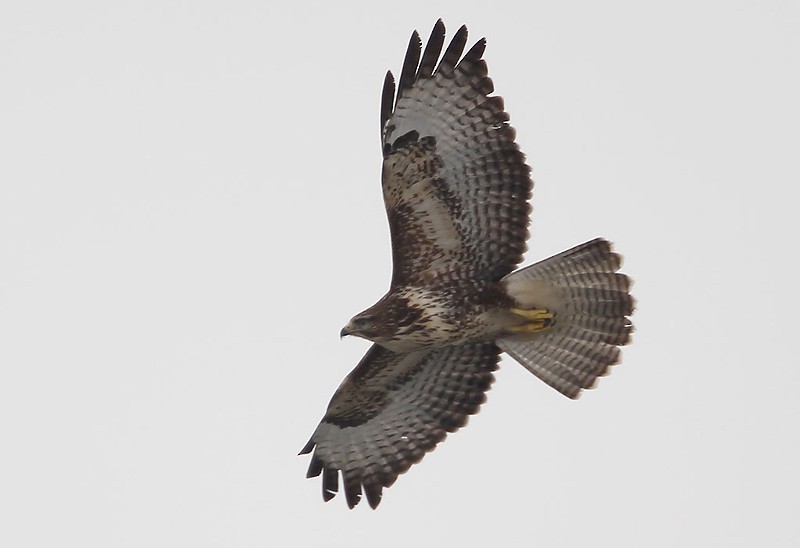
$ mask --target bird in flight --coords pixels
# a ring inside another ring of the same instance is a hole
[[[501,353],[507,353],[537,377],[569,398],[577,398],[582,389],[589,388],[620,358],[620,346],[628,343],[633,327],[629,317],[635,309],[628,276],[618,272],[622,259],[605,239],[595,239],[516,271],[526,248],[533,182],[500,97],[495,95],[483,56],[486,41],[482,38],[464,54],[468,30],[462,25],[443,52],[446,28],[440,19],[434,26],[424,51],[417,31],[412,34],[397,85],[390,71],[383,85],[380,116],[383,155],[382,189],[391,235],[393,270],[389,291],[376,304],[353,317],[340,333],[365,338],[375,343],[334,393],[326,412],[301,454],[313,453],[307,477],[322,476],[322,495],[325,502],[337,495],[340,473],[348,506],[352,509],[364,495],[373,509],[380,503],[383,491],[450,433],[465,425],[470,415],[477,413],[494,378]]]

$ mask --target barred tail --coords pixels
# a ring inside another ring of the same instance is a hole
[[[509,335],[497,341],[498,346],[546,383],[570,398],[577,398],[582,389],[594,387],[597,377],[605,374],[610,366],[619,362],[620,346],[628,343],[633,327],[629,318],[634,308],[634,300],[629,291],[631,283],[627,276],[617,272],[621,264],[621,257],[612,251],[610,242],[602,239],[595,239],[535,264],[507,275],[504,279],[508,293],[515,301],[517,307],[526,309],[543,308],[555,314],[555,324],[550,329],[535,333]]]

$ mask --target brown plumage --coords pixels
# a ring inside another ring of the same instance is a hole
[[[381,105],[381,132],[384,156],[382,186],[392,239],[393,273],[389,291],[377,304],[354,317],[341,333],[365,337],[375,343],[335,393],[322,420],[301,453],[313,453],[307,477],[322,475],[323,499],[328,500],[338,492],[340,471],[347,503],[352,509],[364,494],[373,509],[381,500],[382,490],[477,412],[491,383],[501,352],[505,351],[542,380],[572,399],[619,360],[619,345],[627,344],[632,327],[628,317],[634,309],[627,276],[617,272],[622,261],[605,240],[597,239],[515,272],[526,248],[532,185],[530,170],[516,144],[501,97],[489,96],[494,88],[482,56],[486,45],[482,38],[462,57],[467,40],[467,28],[461,26],[442,55],[445,33],[443,22],[437,21],[423,53],[419,35],[413,32],[396,90],[391,72],[386,75]]]

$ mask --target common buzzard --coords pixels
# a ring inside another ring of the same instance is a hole
[[[379,504],[383,490],[447,436],[466,424],[468,417],[478,411],[494,378],[501,352],[506,352],[543,381],[571,399],[575,398],[620,359],[619,346],[629,342],[633,306],[629,277],[617,272],[622,260],[604,239],[593,240],[515,272],[526,248],[533,182],[500,97],[489,95],[495,90],[482,57],[486,44],[483,38],[462,56],[468,38],[465,25],[458,30],[442,55],[446,28],[439,19],[423,52],[418,32],[412,33],[397,87],[390,71],[384,81],[380,118],[383,153],[382,189],[391,233],[393,270],[389,292],[370,308],[352,318],[340,333],[369,339],[375,343],[334,394],[323,419],[300,454],[313,452],[307,477],[322,475],[322,498],[329,501],[338,491],[340,470],[347,503],[352,509],[364,494],[373,509]]]

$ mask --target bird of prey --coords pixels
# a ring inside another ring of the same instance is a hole
[[[341,474],[347,506],[353,508],[364,494],[371,507],[376,508],[386,487],[480,409],[503,351],[546,383],[569,398],[575,398],[620,359],[620,346],[627,344],[633,328],[629,318],[634,307],[629,278],[618,271],[622,261],[605,239],[595,239],[516,271],[526,248],[533,182],[500,97],[492,94],[494,87],[483,58],[485,39],[481,39],[464,54],[468,30],[462,25],[442,53],[446,31],[441,19],[435,24],[424,51],[417,31],[412,34],[396,88],[391,72],[387,73],[382,92],[380,119],[383,155],[382,189],[391,234],[393,269],[389,292],[371,307],[353,317],[340,333],[365,338],[374,343],[333,395],[326,412],[301,454],[313,452],[307,477],[322,475],[322,496],[326,502],[337,494]]]

